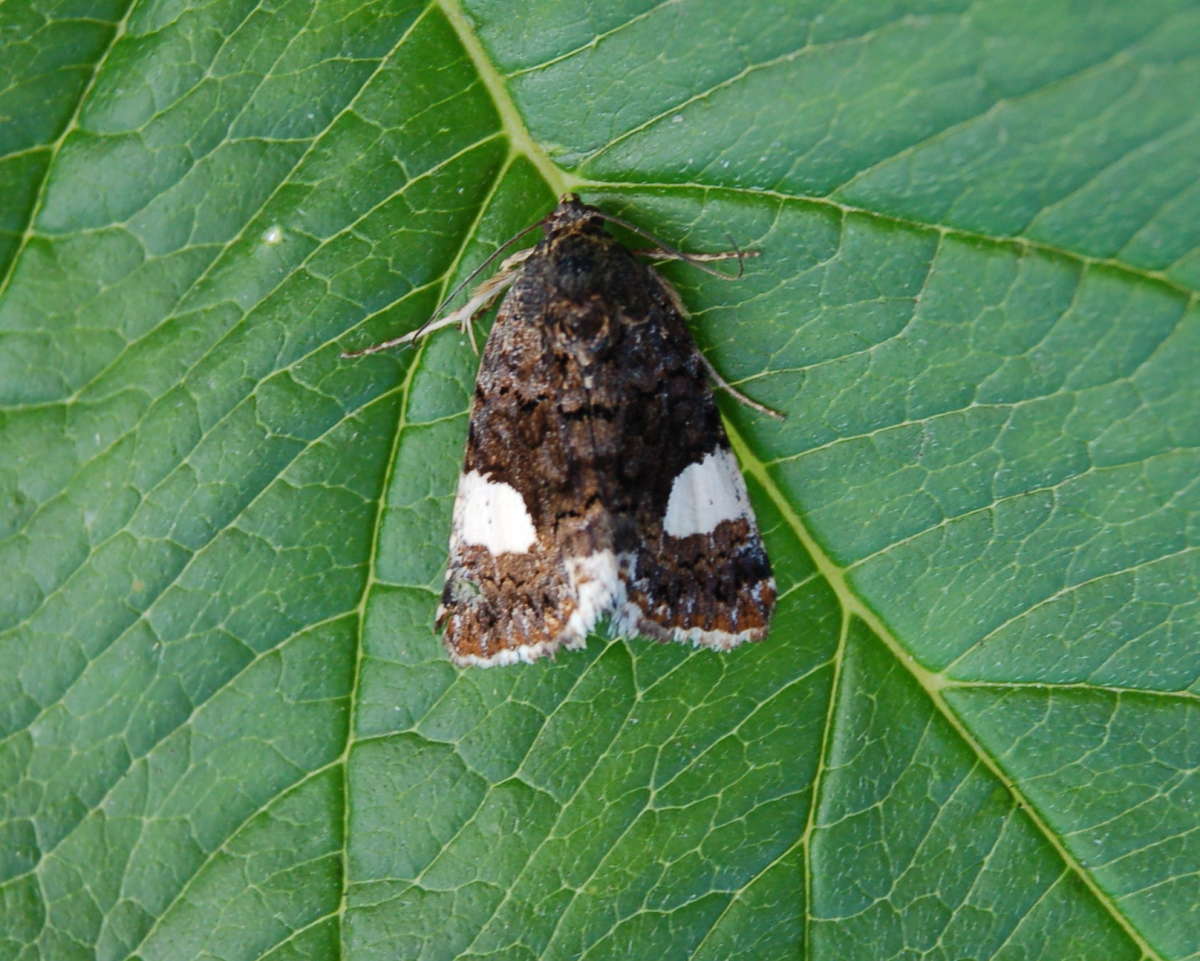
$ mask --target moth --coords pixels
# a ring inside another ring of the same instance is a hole
[[[424,329],[346,357],[386,349],[450,324],[468,325],[507,290],[485,347],[474,390],[464,464],[453,508],[448,567],[436,620],[453,663],[484,667],[526,662],[585,645],[588,634],[607,614],[611,632],[725,650],[766,635],[777,591],[742,476],[719,416],[710,381],[729,389],[699,351],[685,323],[686,312],[677,293],[657,272],[607,232],[604,221],[634,226],[567,194],[543,221],[541,242],[506,259],[497,274],[478,288],[464,307]],[[743,253],[690,255],[662,246],[644,253],[655,259],[714,260]]]

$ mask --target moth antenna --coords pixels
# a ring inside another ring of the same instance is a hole
[[[375,353],[397,345],[412,343],[438,327],[433,327],[445,306],[465,288],[476,277],[491,264],[507,249],[528,233],[542,226],[545,221],[539,221],[523,229],[504,242],[449,293],[438,304],[428,319],[420,327],[400,337],[356,351],[342,352],[341,357],[352,358]],[[471,339],[474,347],[474,335],[472,330]],[[456,318],[455,323],[461,322]]]
[[[659,249],[672,257],[686,262],[705,273],[726,281],[735,281],[742,277],[744,270],[744,259],[749,256],[758,256],[756,251],[743,251],[730,241],[739,264],[738,274],[731,275],[706,265],[704,261],[712,256],[689,254],[664,243],[655,236],[626,220],[606,212],[595,210],[596,215],[605,220],[618,225],[658,245]]]

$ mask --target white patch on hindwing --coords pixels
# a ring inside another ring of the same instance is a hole
[[[724,521],[752,516],[745,484],[732,451],[718,447],[699,461],[688,466],[674,479],[663,521],[664,532],[672,537],[683,538],[696,534],[711,533]]]

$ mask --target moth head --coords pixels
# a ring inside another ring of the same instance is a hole
[[[604,218],[598,210],[582,202],[577,194],[569,193],[563,195],[555,209],[544,219],[543,225],[547,238],[563,232],[582,232],[597,233],[603,230]]]

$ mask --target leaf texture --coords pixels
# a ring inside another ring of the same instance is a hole
[[[956,3],[475,2],[129,4],[6,4],[0,15],[0,567],[0,959],[891,959],[1200,959],[1200,455],[1200,316],[1200,138],[1197,4]],[[454,284],[568,188],[688,250],[752,247],[762,254],[735,285],[671,264],[701,346],[729,381],[790,417],[782,425],[722,402],[781,587],[772,636],[730,655],[595,637],[585,652],[522,668],[461,672],[449,665],[431,629],[477,357],[450,331],[403,352],[346,362],[339,353],[418,326]]]

